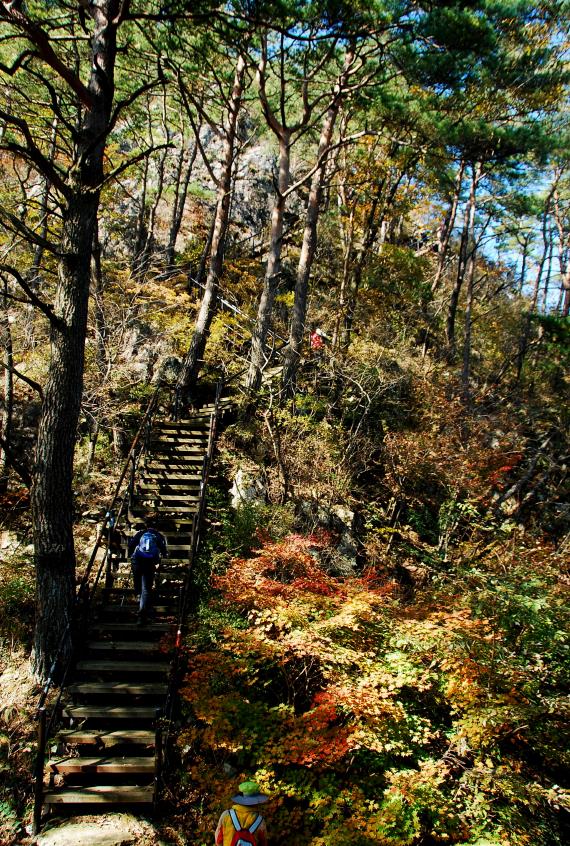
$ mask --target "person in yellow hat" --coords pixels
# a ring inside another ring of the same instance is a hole
[[[267,834],[264,818],[257,812],[257,806],[268,801],[269,797],[261,793],[258,784],[252,781],[248,781],[239,784],[239,793],[232,798],[232,807],[221,814],[215,833],[215,846],[267,846]]]

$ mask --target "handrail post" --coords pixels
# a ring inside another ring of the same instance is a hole
[[[156,814],[160,797],[163,761],[163,729],[161,720],[163,715],[162,709],[157,708],[155,714],[155,772],[153,798],[153,809]]]
[[[38,834],[41,826],[41,819],[43,803],[43,783],[45,763],[45,751],[47,735],[47,710],[45,706],[41,706],[37,712],[38,726],[38,745],[35,765],[34,782],[34,801],[33,824],[33,835]]]
[[[126,512],[127,524],[130,525],[129,514],[134,496],[135,481],[136,471],[136,455],[132,454],[130,458],[131,467],[130,472],[128,488],[127,493],[127,508]]]

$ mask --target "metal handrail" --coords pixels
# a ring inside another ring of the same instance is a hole
[[[223,297],[220,292],[218,301],[222,307],[245,319],[250,325],[255,325],[256,320],[239,308],[239,307]],[[207,285],[194,278],[189,275],[187,275],[188,280],[196,287],[204,291]],[[269,329],[268,334],[281,341],[288,343],[287,339],[282,337],[271,329]],[[219,284],[217,289],[221,292]]]
[[[90,581],[97,555],[110,522],[120,499],[119,518],[128,504],[132,492],[129,486],[121,498],[121,490],[130,467],[135,469],[147,448],[153,419],[157,409],[160,394],[164,387],[163,383],[159,382],[154,391],[130,448],[103,521],[97,535],[93,549],[75,597],[74,611],[63,631],[45,683],[42,688],[35,714],[38,725],[38,740],[34,771],[34,807],[33,830],[36,834],[40,829],[43,791],[43,782],[46,748],[59,708],[65,684],[75,657],[75,650],[71,649],[61,672],[58,695],[50,710],[49,719],[46,703],[51,690],[54,686],[64,648],[70,636],[73,626],[85,625],[90,608],[90,603],[110,554],[109,548],[100,563],[91,586]]]
[[[202,524],[206,506],[206,493],[209,476],[216,443],[218,422],[220,414],[220,402],[222,393],[226,383],[222,375],[217,384],[213,410],[211,415],[207,448],[202,467],[198,505],[192,524],[185,581],[181,593],[178,615],[174,659],[172,663],[170,676],[164,712],[168,721],[172,716],[174,694],[180,660],[180,648],[189,605],[191,580],[194,562],[200,546]]]

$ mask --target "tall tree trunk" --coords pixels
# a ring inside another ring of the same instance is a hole
[[[293,309],[288,345],[286,350],[282,377],[284,390],[290,395],[294,393],[297,373],[300,360],[307,308],[308,286],[312,265],[315,255],[317,243],[317,229],[320,204],[328,154],[331,146],[336,119],[340,108],[342,95],[349,75],[349,71],[354,59],[354,47],[349,47],[345,57],[344,68],[338,83],[338,95],[330,106],[324,118],[318,147],[317,160],[318,166],[312,178],[306,212],[306,220],[300,257],[297,270]]]
[[[554,248],[554,239],[551,232],[549,235],[549,247],[547,263],[547,268],[542,297],[542,306],[541,310],[544,315],[548,312],[548,298],[552,273]]]
[[[140,269],[141,259],[147,238],[147,223],[148,217],[146,200],[147,196],[149,176],[150,160],[147,156],[144,161],[141,190],[139,198],[139,209],[136,221],[135,234],[131,263],[131,269],[134,274],[138,274]]]
[[[433,281],[431,289],[433,293],[438,287],[442,277],[447,261],[450,241],[456,219],[465,167],[465,161],[461,158],[454,183],[454,190],[452,194],[448,211],[444,221],[438,242],[438,263],[436,275]]]
[[[550,194],[546,201],[543,213],[542,228],[542,234],[543,248],[536,272],[530,304],[525,317],[521,334],[519,341],[519,348],[516,363],[516,382],[520,381],[525,358],[527,353],[530,339],[533,316],[536,310],[544,269],[550,250],[550,236],[548,230],[548,221],[552,194]]]
[[[449,357],[453,357],[456,351],[455,326],[459,298],[470,259],[470,251],[475,249],[473,236],[476,207],[476,188],[482,172],[482,167],[479,163],[473,170],[472,183],[469,199],[465,207],[458,266],[455,283],[451,293],[450,301],[448,307],[446,323],[446,337]]]
[[[566,318],[570,316],[570,264],[568,264],[561,281],[561,305],[559,309],[562,317]]]
[[[471,246],[467,258],[466,276],[467,282],[467,291],[465,315],[462,380],[463,394],[466,401],[470,398],[471,348],[472,334],[472,316],[474,296],[474,285],[476,265],[476,254],[477,246],[474,235],[474,212],[470,219],[470,227],[469,238]],[[470,206],[474,211],[476,203],[476,189],[481,173],[481,165],[477,164],[473,169],[470,191]]]
[[[197,380],[211,324],[217,308],[219,280],[223,269],[225,244],[228,226],[231,200],[232,179],[238,120],[244,88],[246,65],[245,57],[240,54],[237,64],[231,97],[228,106],[228,125],[225,133],[222,175],[219,182],[208,273],[200,308],[190,345],[182,369],[179,382],[179,387],[184,401],[188,400]]]
[[[529,233],[523,236],[522,245],[521,268],[518,285],[518,292],[522,297],[526,280],[527,268],[530,244],[532,235]],[[520,246],[521,241],[517,239]]]
[[[93,240],[92,261],[91,271],[92,275],[92,289],[95,308],[96,356],[97,365],[102,379],[106,378],[108,369],[107,354],[107,343],[108,332],[103,303],[103,293],[104,285],[101,258],[101,246],[99,238],[99,232],[98,221],[96,221]]]
[[[379,251],[385,242],[387,235],[387,216],[389,211],[394,205],[399,188],[404,177],[418,159],[415,155],[400,172],[395,173],[390,188],[386,192],[388,176],[379,181],[368,215],[362,244],[357,253],[348,292],[342,342],[342,347],[345,353],[350,346],[352,330],[359,293],[366,264],[374,247]]]
[[[36,624],[34,647],[34,671],[41,680],[47,677],[64,632],[72,630],[75,590],[75,553],[72,527],[74,512],[72,481],[74,452],[83,385],[84,348],[86,334],[91,273],[90,264],[103,172],[104,151],[114,93],[114,69],[116,50],[116,32],[122,4],[119,0],[101,0],[89,7],[94,23],[91,70],[88,86],[92,107],[84,111],[76,153],[69,171],[67,196],[62,215],[61,253],[50,338],[51,356],[37,439],[35,471],[31,498],[37,579]],[[72,637],[65,637],[61,657],[66,658],[72,650]]]
[[[249,368],[247,383],[249,390],[256,391],[260,387],[265,354],[266,339],[268,334],[274,301],[279,285],[281,270],[281,256],[283,237],[283,220],[286,200],[285,195],[290,181],[290,134],[287,130],[283,129],[279,142],[279,172],[277,194],[272,212],[270,242],[270,246],[264,281],[264,285],[258,308],[256,327],[253,333]]]
[[[146,223],[146,235],[143,247],[137,260],[137,274],[144,276],[148,270],[154,253],[156,242],[156,236],[155,232],[158,207],[160,203],[164,189],[164,176],[167,153],[167,149],[164,149],[160,154],[157,167],[157,190],[149,210],[148,219]]]
[[[558,306],[558,310],[564,318],[570,316],[570,233],[565,223],[567,218],[561,205],[558,187],[559,182],[563,174],[563,170],[559,170],[549,198],[553,203],[554,218],[559,238],[558,250],[561,281],[561,285],[560,300]]]
[[[216,222],[216,216],[213,215],[206,242],[200,258],[200,262],[195,280],[198,286],[202,286],[204,284],[208,262],[211,252]],[[188,287],[189,291],[193,291],[193,286],[190,281]]]
[[[337,194],[337,201],[339,216],[339,231],[343,252],[343,262],[342,273],[338,293],[338,306],[334,326],[331,346],[333,353],[337,351],[340,339],[341,326],[346,318],[346,312],[349,290],[351,265],[354,251],[355,233],[355,206],[354,202],[349,206],[346,175],[347,171],[346,153],[343,158],[343,171],[339,170]],[[346,226],[342,217],[347,216]]]
[[[185,152],[184,148],[180,152],[179,160],[177,164],[174,201],[172,205],[172,213],[169,231],[168,243],[165,252],[165,259],[166,267],[169,268],[173,265],[175,252],[176,242],[181,226],[189,185],[198,149],[197,144],[194,143],[184,175],[182,177]]]
[[[8,489],[9,468],[10,464],[8,453],[12,446],[13,400],[13,354],[12,337],[8,311],[8,283],[5,278],[2,299],[2,310],[0,314],[0,334],[2,349],[2,361],[4,373],[3,384],[3,405],[0,417],[0,432],[2,439],[0,446],[0,493],[6,493]]]

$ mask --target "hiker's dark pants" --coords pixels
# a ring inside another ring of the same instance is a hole
[[[147,561],[132,559],[132,569],[135,593],[140,594],[139,609],[139,613],[144,614],[148,611],[151,605],[151,597],[153,586],[155,572],[158,561],[150,559]]]

